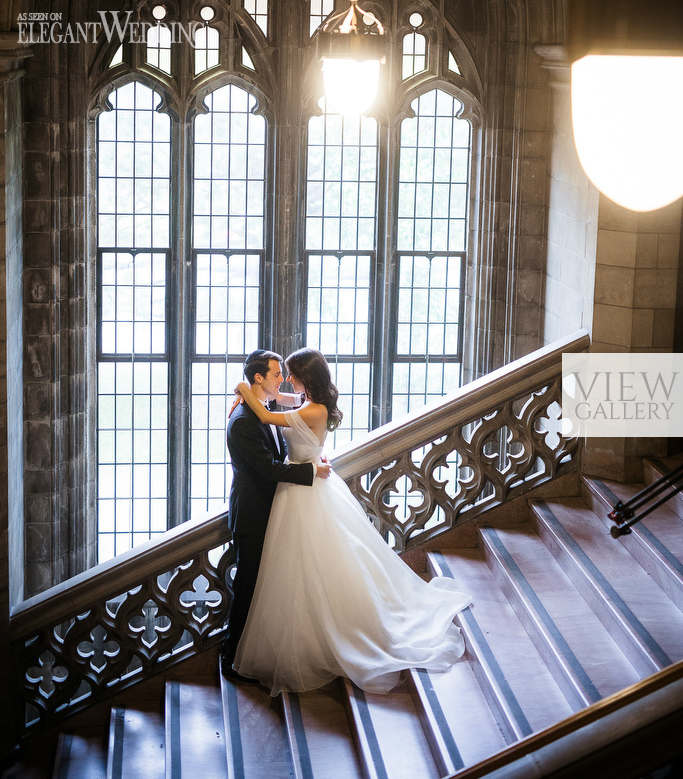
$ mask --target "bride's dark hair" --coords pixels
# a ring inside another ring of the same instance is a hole
[[[322,353],[312,348],[302,348],[289,355],[285,360],[286,369],[303,384],[307,395],[312,401],[326,406],[328,412],[327,423],[327,430],[332,431],[338,427],[342,420],[343,414],[337,406],[339,393],[331,378],[329,367]]]

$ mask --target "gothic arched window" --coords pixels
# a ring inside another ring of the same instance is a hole
[[[441,23],[427,4],[403,3],[392,36],[396,50],[384,72],[389,98],[376,114],[360,117],[321,112],[314,92],[316,31],[335,8],[332,0],[293,4],[286,11],[264,0],[228,0],[220,4],[157,0],[141,7],[142,18],[150,23],[145,46],[111,44],[94,89],[97,198],[97,420],[96,499],[100,562],[187,520],[223,510],[232,475],[224,438],[227,415],[246,354],[259,346],[284,351],[307,345],[319,348],[329,360],[345,419],[328,444],[332,449],[457,387],[460,383],[472,141],[473,82],[466,81],[472,65],[463,46],[451,37],[434,47],[433,31]],[[169,22],[193,26],[189,36],[170,35]],[[310,34],[312,41],[298,57],[287,56]],[[454,49],[466,75],[452,67]]]

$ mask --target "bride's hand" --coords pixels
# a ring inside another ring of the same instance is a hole
[[[249,390],[249,385],[245,382],[240,382],[235,388],[234,390],[235,394],[240,395],[242,398],[244,395],[244,389]]]

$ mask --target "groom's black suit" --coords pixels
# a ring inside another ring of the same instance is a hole
[[[233,586],[233,602],[223,654],[226,661],[231,664],[246,621],[256,582],[269,515],[277,483],[282,481],[311,486],[313,482],[314,470],[312,463],[291,464],[285,463],[286,445],[278,427],[276,428],[279,446],[278,450],[269,425],[262,424],[254,413],[245,403],[236,408],[229,420],[227,430],[227,443],[232,462],[233,478],[229,499],[228,527],[232,530],[236,551],[237,571]]]

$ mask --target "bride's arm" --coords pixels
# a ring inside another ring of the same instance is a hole
[[[259,400],[246,382],[241,382],[236,387],[235,392],[242,396],[244,400],[250,408],[256,415],[262,423],[288,427],[290,426],[285,413],[281,412],[272,412],[265,408]]]
[[[284,393],[278,392],[276,400],[279,405],[294,408],[299,407],[302,403],[302,393]]]

